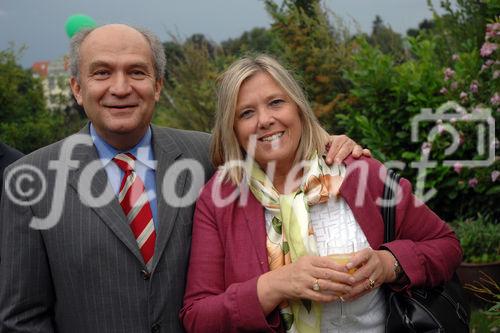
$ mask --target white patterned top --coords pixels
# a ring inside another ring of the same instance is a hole
[[[310,217],[317,241],[318,251],[320,255],[326,255],[327,251],[327,243],[333,240],[337,241],[348,240],[352,241],[354,245],[354,252],[369,246],[366,237],[364,233],[355,219],[351,210],[342,197],[330,198],[328,202],[310,207]],[[384,332],[385,315],[385,300],[383,291],[378,288],[353,301],[342,303],[342,311],[347,317],[347,325],[340,327],[332,323],[340,316],[340,311],[341,301],[336,301],[323,305],[323,310],[321,328],[321,332]],[[265,209],[266,228],[271,228],[272,214]]]

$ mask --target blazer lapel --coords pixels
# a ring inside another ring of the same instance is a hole
[[[269,265],[266,246],[266,236],[267,238],[266,226],[263,207],[261,205],[251,192],[248,195],[247,203],[243,206],[243,210],[248,228],[249,234],[252,240],[252,244],[261,265],[262,273],[269,271]]]
[[[95,174],[92,180],[88,180],[91,184],[91,192],[95,198],[106,192],[106,196],[111,196],[114,198],[108,203],[98,207],[91,207],[115,235],[119,239],[123,242],[132,253],[144,264],[143,259],[134,236],[127,222],[126,217],[118,201],[116,196],[108,182],[107,175],[101,163],[100,168]],[[70,174],[68,182],[71,187],[76,191],[77,195],[82,195],[78,190],[78,183],[81,178],[82,173],[89,164],[95,161],[99,161],[98,155],[94,145],[80,144],[74,148],[72,158],[80,162],[77,168]],[[78,133],[81,134],[87,134],[89,141],[86,143],[92,142],[89,132],[88,125]],[[83,206],[87,205],[84,201]]]
[[[175,181],[175,189],[169,188],[163,189],[163,182],[166,174],[169,169],[182,154],[173,137],[167,134],[167,129],[161,130],[152,125],[152,141],[155,158],[157,162],[156,175],[156,194],[158,209],[158,227],[155,248],[155,252],[152,267],[153,272],[158,263],[169,239],[175,224],[177,216],[179,211],[179,207],[174,207],[168,204],[164,197],[167,195],[183,196],[186,178],[186,173],[181,173]]]

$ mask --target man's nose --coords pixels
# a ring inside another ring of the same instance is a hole
[[[110,93],[117,96],[122,96],[130,94],[131,90],[131,87],[126,74],[121,73],[117,73],[114,77],[112,81],[111,85],[109,89]]]

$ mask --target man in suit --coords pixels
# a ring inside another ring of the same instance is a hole
[[[71,41],[71,88],[78,103],[84,107],[90,123],[77,134],[32,153],[8,168],[7,172],[21,166],[31,177],[17,172],[12,175],[0,207],[0,332],[183,332],[177,316],[182,304],[191,236],[193,205],[200,187],[213,173],[208,154],[209,134],[156,127],[150,124],[156,102],[160,96],[165,65],[165,55],[160,41],[148,32],[122,25],[112,24],[79,33]],[[351,151],[353,145],[346,144],[346,150]]]
[[[4,143],[0,142],[0,201],[1,199],[1,190],[3,187],[3,175],[4,171],[7,166],[23,156],[23,153],[15,149],[10,147]]]

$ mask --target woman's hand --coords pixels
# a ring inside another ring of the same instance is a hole
[[[358,252],[352,257],[350,262],[346,265],[348,269],[356,268],[356,270],[351,277],[352,289],[342,297],[345,300],[353,300],[360,297],[385,283],[389,283],[395,281],[394,263],[395,259],[389,250],[374,250],[368,247]]]
[[[289,299],[307,299],[318,302],[330,302],[337,299],[351,290],[351,277],[347,272],[346,267],[335,263],[330,259],[318,256],[303,256],[295,262],[264,274],[259,277],[257,284],[257,288],[259,300],[266,315],[272,311],[275,307],[283,301]],[[313,289],[316,284],[320,287],[318,291]]]

